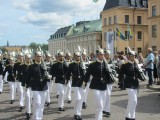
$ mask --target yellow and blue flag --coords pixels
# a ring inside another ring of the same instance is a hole
[[[130,26],[129,25],[128,23],[128,31],[127,35],[129,35],[127,37],[129,40],[133,38],[133,37]]]
[[[122,40],[126,40],[126,39],[125,35],[121,32],[120,32],[118,28],[116,28],[116,36],[119,36]]]

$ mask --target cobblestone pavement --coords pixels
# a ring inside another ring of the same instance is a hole
[[[141,87],[138,94],[138,103],[136,111],[136,120],[160,120],[160,95],[159,97],[160,91],[153,89],[148,89],[145,87],[145,83],[141,83]],[[18,107],[18,96],[15,98],[17,98],[15,103],[11,105],[10,103],[9,96],[9,91],[8,84],[4,84],[4,89],[3,94],[0,94],[0,120],[25,120],[25,110],[24,108],[23,112],[18,112],[19,108]],[[117,88],[113,88],[113,90],[111,98],[111,114],[110,118],[103,117],[103,120],[124,120],[125,116],[125,113],[127,105],[128,97],[126,93],[126,91],[121,91]],[[51,104],[48,108],[46,107],[45,106],[44,115],[44,119],[42,120],[74,120],[73,117],[73,106],[74,102],[72,100],[72,104],[68,104],[66,100],[65,103],[65,107],[66,111],[64,112],[58,112],[57,105],[57,100],[55,92],[55,86],[52,87],[54,87],[53,92],[51,98]],[[82,118],[84,118],[84,120],[94,120],[94,111],[95,113],[94,101],[92,93],[92,90],[90,90],[88,98],[88,105],[87,109],[83,110],[82,111]],[[73,93],[72,96],[73,98]]]

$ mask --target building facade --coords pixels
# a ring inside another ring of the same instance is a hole
[[[160,34],[157,33],[160,33],[160,0],[149,0],[148,3],[149,3],[148,6],[149,4],[148,9],[148,26],[149,30],[148,28],[149,36],[149,46],[153,48],[153,50],[159,50],[160,48]]]
[[[65,54],[66,50],[66,36],[68,32],[71,27],[72,26],[68,26],[68,27],[61,28],[56,31],[53,35],[50,35],[50,37],[48,41],[48,49],[51,54],[52,55],[56,55],[57,54],[57,50],[60,50],[64,52]]]
[[[125,51],[123,52],[127,53],[127,46],[131,47],[130,48],[135,50],[144,54],[146,54],[146,50],[149,45],[148,42],[148,19],[147,21],[148,13],[148,1],[146,0],[106,0],[106,3],[102,12],[101,11],[102,21],[102,44],[103,48],[106,47],[106,33],[109,31],[116,31],[116,27],[117,28],[126,36],[127,36],[128,32],[128,29],[130,29],[132,34],[132,38],[128,38],[126,37],[126,40],[121,40],[117,35],[117,38],[115,34],[115,40],[114,44],[115,52],[118,51]]]
[[[86,49],[86,53],[88,54],[92,53],[96,53],[95,52],[99,44],[100,47],[102,44],[102,24],[101,19],[97,20],[81,22],[77,23],[76,26],[72,26],[68,33],[66,37],[66,45],[68,50],[72,53],[73,53],[77,50],[78,46],[78,44],[81,48]]]

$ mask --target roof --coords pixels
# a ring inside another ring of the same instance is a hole
[[[107,10],[115,7],[121,6],[126,7],[130,7],[143,8],[147,8],[148,6],[148,0],[106,0],[106,3],[103,9],[103,10]]]
[[[80,35],[86,33],[98,32],[102,32],[102,20],[100,19],[96,20],[94,20],[80,25],[78,26],[72,26],[67,35],[66,34],[67,37],[70,36]]]

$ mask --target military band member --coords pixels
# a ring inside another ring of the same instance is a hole
[[[93,76],[92,81],[91,79],[90,89],[94,90],[93,91],[94,98],[93,99],[95,103],[95,120],[102,120],[102,116],[103,106],[104,108],[103,103],[103,96],[105,96],[105,94],[107,87],[106,78],[108,74],[109,77],[109,72],[106,68],[106,65],[104,61],[104,54],[103,49],[99,48],[96,52],[97,56],[97,60],[94,62],[90,64],[85,77],[85,83],[87,83],[91,75]]]
[[[70,102],[71,104],[71,93],[72,89],[71,84],[72,86],[72,80],[69,80],[67,84],[66,93],[66,98],[69,104]],[[68,67],[71,62],[72,62],[71,53],[68,51],[66,54],[66,59],[65,60],[68,65]]]
[[[0,94],[2,94],[3,88],[3,78],[2,80],[3,76],[3,71],[4,67],[2,63],[3,63],[2,59],[2,55],[0,53]]]
[[[126,116],[125,120],[135,120],[135,113],[137,102],[137,91],[138,93],[137,89],[139,88],[139,83],[138,79],[143,80],[140,75],[140,73],[138,67],[135,62],[135,53],[136,52],[132,51],[128,53],[129,57],[129,59],[127,63],[122,65],[121,70],[120,68],[119,79],[121,83],[124,75],[126,76],[124,80],[124,87],[126,88],[129,98],[127,107]]]
[[[53,64],[52,69],[52,76],[55,77],[55,83],[57,83],[57,87],[59,91],[58,104],[58,110],[61,111],[65,111],[64,106],[65,91],[66,89],[66,73],[68,68],[67,67],[65,63],[64,62],[64,54],[63,52],[59,52],[58,55],[58,59],[57,63]]]
[[[20,113],[24,107],[24,96],[22,84],[21,73],[20,75],[21,70],[20,69],[20,65],[24,63],[24,56],[22,52],[21,51],[18,55],[18,57],[17,62],[15,62],[13,70],[14,74],[15,79],[16,77],[16,82],[15,82],[19,97],[20,111],[19,109]]]
[[[48,88],[47,92],[47,96],[46,101],[47,107],[49,107],[51,101],[50,98],[53,84],[50,78],[49,80],[48,78],[47,82]],[[47,52],[46,52],[45,56],[46,54],[45,65],[46,63],[48,73],[51,75],[51,65],[52,67],[51,54]]]
[[[25,56],[25,63],[20,65],[20,72],[22,81],[22,85],[24,89],[23,88],[24,92],[24,96],[26,99],[25,98],[26,104],[26,115],[27,119],[29,119],[31,115],[31,109],[32,97],[33,95],[31,90],[29,78],[29,74],[28,67],[32,64],[31,61],[31,56],[28,52]]]
[[[107,118],[108,117],[111,115],[110,112],[110,98],[111,94],[114,81],[109,77],[110,78],[106,78],[107,84],[106,96],[104,97],[106,97],[104,103],[104,108],[103,112]],[[109,66],[108,67],[110,67],[111,64],[112,66],[112,62],[110,54],[111,53],[109,49],[104,49],[104,55],[105,61]]]
[[[89,80],[84,90],[84,97],[82,105],[82,108],[85,109],[87,108],[87,103],[86,105],[87,101],[88,94],[89,92],[90,80]],[[86,50],[85,49],[82,53],[82,58],[84,63],[86,67],[86,71],[88,67],[89,66],[90,62],[87,58]]]
[[[85,73],[83,68],[82,66],[82,62],[80,60],[81,55],[80,52],[76,52],[75,54],[74,52],[75,61],[69,65],[69,68],[67,74],[67,80],[70,80],[71,75],[72,77],[72,85],[74,92],[74,99],[75,97],[74,106],[74,119],[77,120],[82,120],[81,116],[82,104],[84,96],[84,91],[82,87],[83,82]]]
[[[43,113],[45,101],[46,96],[48,88],[47,83],[47,78],[49,78],[45,64],[42,60],[42,53],[39,51],[38,50],[35,54],[35,63],[33,63],[33,64],[29,66],[28,71],[31,88],[31,89],[33,93],[33,105],[32,103],[33,109],[33,120],[42,120],[43,118]]]
[[[7,71],[8,73],[7,80],[9,83],[10,92],[9,97],[10,95],[11,99],[10,103],[13,104],[15,99],[15,95],[16,91],[15,87],[16,83],[15,85],[15,79],[13,71],[14,65],[14,58],[10,57],[12,58],[9,58],[9,63],[6,67],[3,73],[3,80],[6,73]]]

